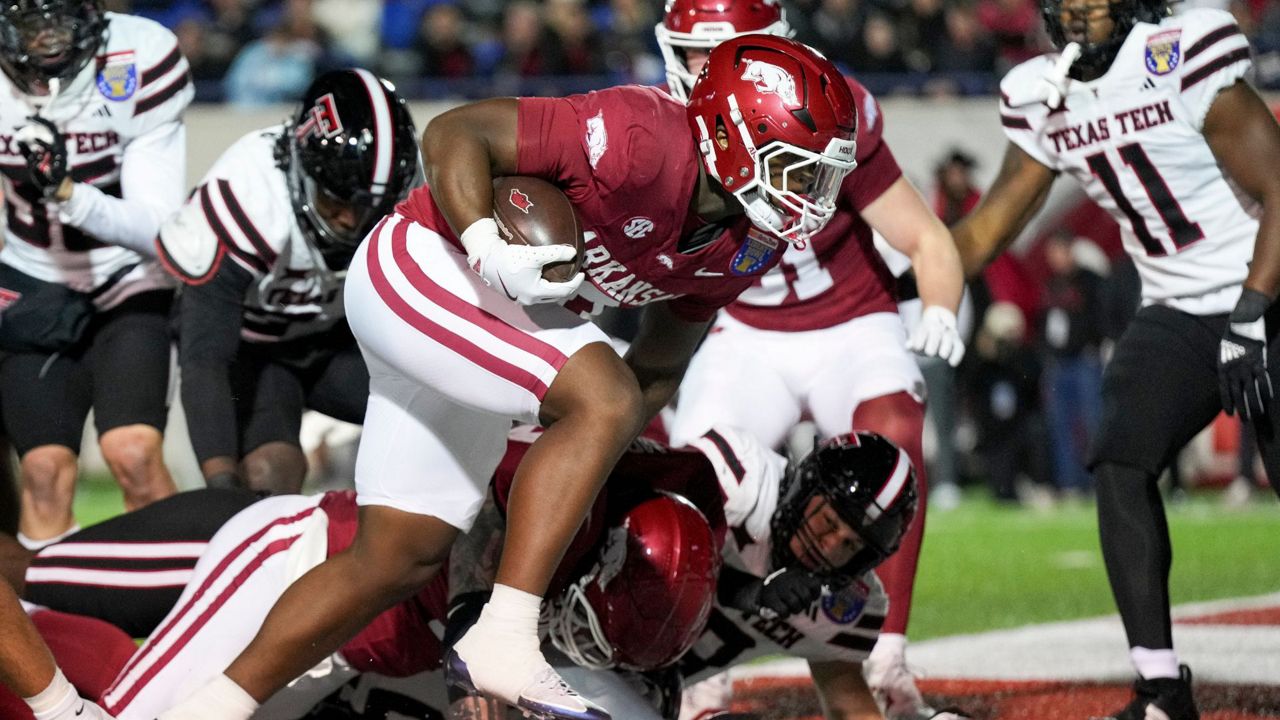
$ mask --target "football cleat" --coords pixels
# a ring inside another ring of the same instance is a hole
[[[527,718],[534,720],[612,720],[608,712],[581,696],[568,685],[553,668],[548,665],[536,673],[531,681],[520,692],[514,703],[507,698],[498,698],[511,704]],[[451,648],[445,659],[445,680],[447,685],[468,694],[484,694],[474,685],[467,663]]]
[[[1123,709],[1103,720],[1199,720],[1200,716],[1193,699],[1191,685],[1191,672],[1188,666],[1180,665],[1180,678],[1157,678],[1151,679],[1139,678],[1134,685],[1134,698]]]

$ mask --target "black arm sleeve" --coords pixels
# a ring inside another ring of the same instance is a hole
[[[239,459],[237,418],[230,371],[239,346],[242,321],[242,301],[253,278],[250,272],[231,261],[224,261],[213,278],[204,284],[185,287],[180,298],[179,357],[183,403],[191,440],[198,460],[202,463],[211,458],[224,456]]]

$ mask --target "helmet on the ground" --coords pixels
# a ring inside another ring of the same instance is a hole
[[[718,547],[706,518],[689,500],[675,494],[663,493],[635,504],[605,536],[598,560],[589,572],[567,588],[549,607],[549,632],[554,646],[579,665],[599,669],[616,667],[647,672],[672,664],[686,652],[701,634],[711,611],[721,562]]]
[[[104,40],[108,24],[100,0],[6,0],[0,15],[0,66],[21,91],[31,94],[35,83],[47,84],[53,80],[67,82],[74,78],[97,53]]]
[[[847,583],[880,564],[897,550],[915,514],[917,501],[915,473],[907,453],[877,433],[861,431],[824,441],[797,464],[784,483],[772,521],[772,564],[775,569],[805,565],[792,547],[798,544],[809,558],[822,558],[822,551],[812,546],[811,518],[828,508],[858,537],[848,560],[837,566],[829,564],[808,568],[833,579],[833,584]]]
[[[280,148],[280,162],[286,172],[292,201],[302,227],[331,265],[345,267],[356,247],[377,221],[389,213],[417,181],[420,166],[415,128],[407,106],[390,84],[362,68],[329,72],[315,79],[304,95],[298,114],[287,124]]]
[[[817,51],[791,39],[755,33],[726,40],[713,49],[690,94],[686,113],[707,173],[742,204],[753,225],[800,247],[825,226],[834,213],[835,201],[844,177],[855,167],[857,110],[851,91],[837,68]]]
[[[655,27],[656,37],[663,56],[669,93],[681,101],[686,101],[698,74],[688,68],[686,53],[689,49],[709,50],[724,41],[743,34],[759,33],[789,37],[792,31],[785,18],[785,13],[778,0],[668,0],[662,21]]]

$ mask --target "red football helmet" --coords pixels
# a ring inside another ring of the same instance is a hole
[[[725,40],[745,34],[758,33],[790,37],[792,32],[785,18],[785,13],[778,0],[668,0],[662,22],[655,26],[656,38],[663,54],[669,93],[685,103],[697,76],[697,69],[689,70],[686,49],[709,50]]]
[[[549,634],[554,646],[579,665],[597,669],[619,667],[644,672],[673,664],[691,647],[703,631],[713,603],[721,560],[710,526],[700,511],[689,500],[669,492],[644,500],[626,512],[619,524],[607,532],[598,560],[592,569],[549,605]]]
[[[704,162],[705,170],[741,202],[754,225],[800,247],[825,226],[834,212],[836,195],[845,176],[855,167],[857,110],[851,91],[836,66],[812,48],[788,38],[755,34],[728,39],[713,49],[692,90],[686,113]]]

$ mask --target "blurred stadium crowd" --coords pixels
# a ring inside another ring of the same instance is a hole
[[[652,31],[662,12],[661,0],[318,0],[112,0],[111,8],[156,19],[176,31],[197,83],[197,101],[225,101],[248,106],[297,100],[313,76],[328,69],[360,64],[393,80],[408,98],[475,98],[496,95],[566,94],[626,82],[655,83],[663,81],[662,62]],[[1011,67],[1047,48],[1035,0],[794,0],[783,3],[799,40],[828,50],[833,60],[851,70],[875,94],[955,95],[993,93],[999,78]],[[1263,0],[1188,0],[1183,6],[1211,6],[1231,11],[1255,48],[1258,87],[1280,89],[1280,3]]]

